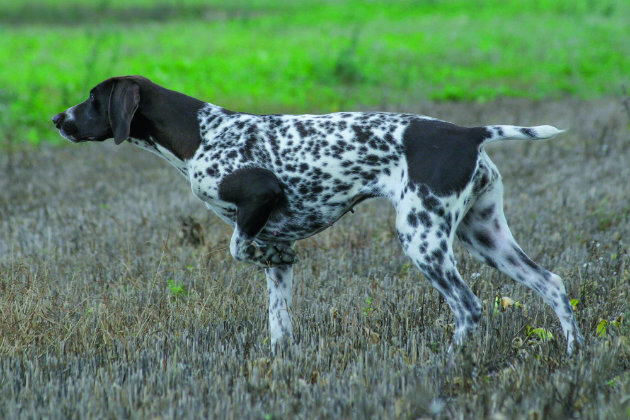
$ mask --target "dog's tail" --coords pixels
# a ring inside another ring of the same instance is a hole
[[[494,125],[484,127],[487,131],[489,135],[484,137],[480,144],[481,145],[493,142],[505,140],[535,140],[548,139],[566,131],[567,130],[561,130],[549,125],[536,126],[532,127],[524,127],[509,125]]]

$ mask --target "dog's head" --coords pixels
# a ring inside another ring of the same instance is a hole
[[[94,87],[90,92],[89,98],[85,101],[53,117],[53,123],[59,130],[62,136],[73,142],[96,141],[103,141],[113,137],[117,145],[129,138],[131,122],[140,103],[140,84],[150,82],[145,78],[138,76],[127,76],[108,79]]]

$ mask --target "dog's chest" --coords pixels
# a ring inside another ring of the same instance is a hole
[[[213,167],[203,162],[192,162],[189,166],[189,179],[192,193],[204,203],[208,209],[212,210],[224,221],[232,225],[236,224],[236,205],[220,199],[219,194],[219,189],[221,177],[212,176],[208,175],[208,170]]]

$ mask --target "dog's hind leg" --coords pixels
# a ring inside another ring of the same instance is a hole
[[[396,228],[403,250],[445,299],[455,316],[455,323],[454,344],[461,345],[467,332],[472,331],[479,321],[482,313],[482,304],[463,280],[457,270],[452,245],[454,234],[453,224],[456,216],[448,212],[441,205],[438,209],[432,204],[428,206],[424,199],[408,194],[397,206]],[[437,201],[433,196],[426,199]]]
[[[575,347],[583,342],[583,338],[578,327],[573,310],[566,293],[564,284],[559,276],[541,267],[530,259],[522,250],[512,236],[503,212],[503,187],[501,179],[497,178],[478,198],[457,228],[456,234],[472,255],[491,266],[496,268],[516,281],[532,289],[540,295],[548,305],[552,307],[559,318],[567,344],[567,352],[572,353]]]

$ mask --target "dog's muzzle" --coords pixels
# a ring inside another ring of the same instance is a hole
[[[63,112],[53,116],[52,120],[55,126],[59,131],[62,136],[72,142],[78,142],[81,140],[76,137],[77,128],[72,122],[67,120],[67,112]]]

